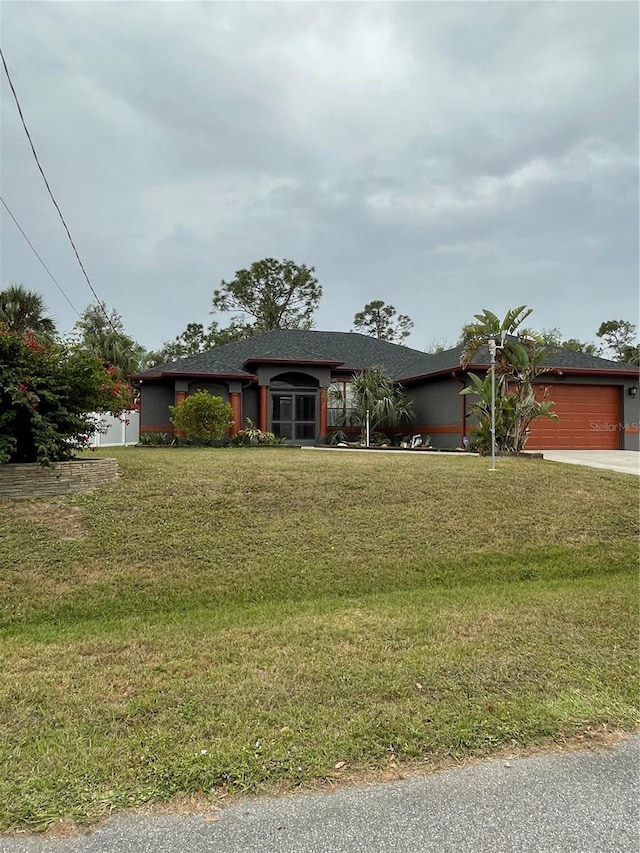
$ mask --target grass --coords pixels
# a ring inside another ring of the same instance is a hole
[[[123,475],[118,483],[91,495],[47,501],[5,502],[0,509],[0,828],[42,830],[63,819],[90,824],[116,809],[167,801],[182,794],[270,791],[384,774],[565,740],[597,729],[633,729],[638,723],[637,635],[638,481],[633,477],[530,460],[500,460],[498,473],[489,472],[486,460],[417,455],[225,450],[126,449],[103,453],[118,458]]]

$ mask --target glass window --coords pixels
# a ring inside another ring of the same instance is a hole
[[[328,426],[335,426],[343,422],[348,418],[353,407],[353,396],[352,383],[349,381],[337,381],[330,384],[327,399],[327,404]]]

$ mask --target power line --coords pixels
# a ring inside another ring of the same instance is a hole
[[[62,295],[78,317],[81,317],[80,313],[71,301],[62,288],[39,254],[30,240],[16,219],[14,215],[4,200],[0,195],[0,201],[12,219],[27,243]]]
[[[116,331],[107,312],[103,302],[99,297],[91,282],[77,250],[69,229],[58,204],[54,196],[39,160],[35,147],[28,129],[26,123],[20,103],[11,78],[5,58],[1,48],[0,49],[0,57],[4,66],[4,70],[12,92],[25,133],[29,142],[35,161],[40,172],[50,197],[57,211],[67,235],[85,279],[90,289],[105,317],[114,332]]]

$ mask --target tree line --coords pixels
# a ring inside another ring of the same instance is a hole
[[[83,311],[70,336],[86,350],[114,369],[121,380],[141,369],[167,363],[260,333],[277,329],[311,329],[322,295],[322,289],[315,275],[315,268],[285,260],[266,258],[237,271],[233,279],[223,282],[213,291],[211,312],[217,318],[227,315],[226,325],[216,318],[207,324],[192,322],[172,340],[163,342],[159,349],[148,351],[127,334],[121,314],[102,303],[91,304]],[[636,339],[636,325],[626,320],[607,320],[602,322],[595,334],[599,343],[564,337],[559,328],[543,329],[534,335],[541,345],[610,358],[617,361],[640,365],[640,346]],[[10,329],[28,329],[42,335],[56,336],[55,323],[47,316],[42,296],[19,285],[13,285],[0,292],[0,326]],[[401,345],[411,333],[415,322],[406,314],[398,313],[395,307],[380,299],[369,301],[353,318],[352,331]],[[450,348],[447,342],[434,342],[424,351],[437,352]],[[464,346],[464,328],[456,344]]]

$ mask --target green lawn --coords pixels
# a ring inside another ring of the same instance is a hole
[[[87,824],[116,809],[193,793],[260,792],[358,778],[373,778],[497,751],[558,743],[597,729],[633,729],[638,723],[638,478],[532,460],[499,460],[499,472],[490,472],[486,460],[464,456],[328,453],[275,449],[180,450],[159,448],[108,451],[122,466],[119,482],[90,496],[0,504],[0,829],[42,829],[63,818]]]

